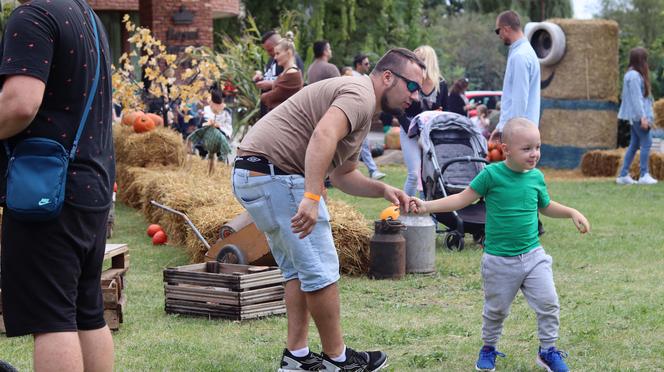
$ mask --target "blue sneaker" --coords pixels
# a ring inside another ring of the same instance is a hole
[[[495,362],[497,356],[504,357],[506,355],[498,351],[492,346],[483,346],[480,350],[478,359],[475,367],[477,371],[495,371]]]
[[[568,354],[555,348],[556,347],[551,347],[547,350],[543,351],[540,346],[536,362],[538,366],[545,368],[549,372],[569,372],[569,369],[563,359],[567,357]]]

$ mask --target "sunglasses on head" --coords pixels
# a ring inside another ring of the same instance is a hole
[[[421,91],[421,86],[416,82],[406,78],[403,76],[393,71],[390,71],[392,74],[402,79],[406,83],[406,87],[409,92],[413,93],[417,91]]]

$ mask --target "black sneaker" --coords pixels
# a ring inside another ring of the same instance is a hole
[[[280,367],[277,372],[304,371],[324,371],[325,369],[321,355],[311,352],[307,355],[303,357],[295,357],[288,349],[284,349]]]
[[[358,352],[346,346],[346,360],[343,362],[335,362],[328,356],[322,353],[324,370],[327,372],[348,371],[366,372],[377,371],[387,366],[387,356],[384,352],[380,351]]]

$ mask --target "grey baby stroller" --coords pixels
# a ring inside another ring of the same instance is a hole
[[[422,150],[422,162],[421,177],[425,200],[434,200],[458,193],[465,189],[486,164],[487,142],[479,129],[475,127],[467,117],[455,113],[436,111],[427,111],[420,114],[413,119],[413,125],[417,125],[420,129],[420,143]],[[462,250],[464,246],[464,236],[467,232],[472,235],[475,242],[481,244],[484,240],[485,214],[485,201],[481,199],[476,203],[457,211],[446,213],[433,213],[434,218],[447,228],[439,232],[447,233],[444,241],[447,248],[453,250]]]

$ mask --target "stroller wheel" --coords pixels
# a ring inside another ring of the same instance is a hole
[[[455,251],[459,251],[463,250],[464,246],[464,242],[463,235],[456,231],[452,231],[447,234],[445,238],[445,246],[450,250]]]

